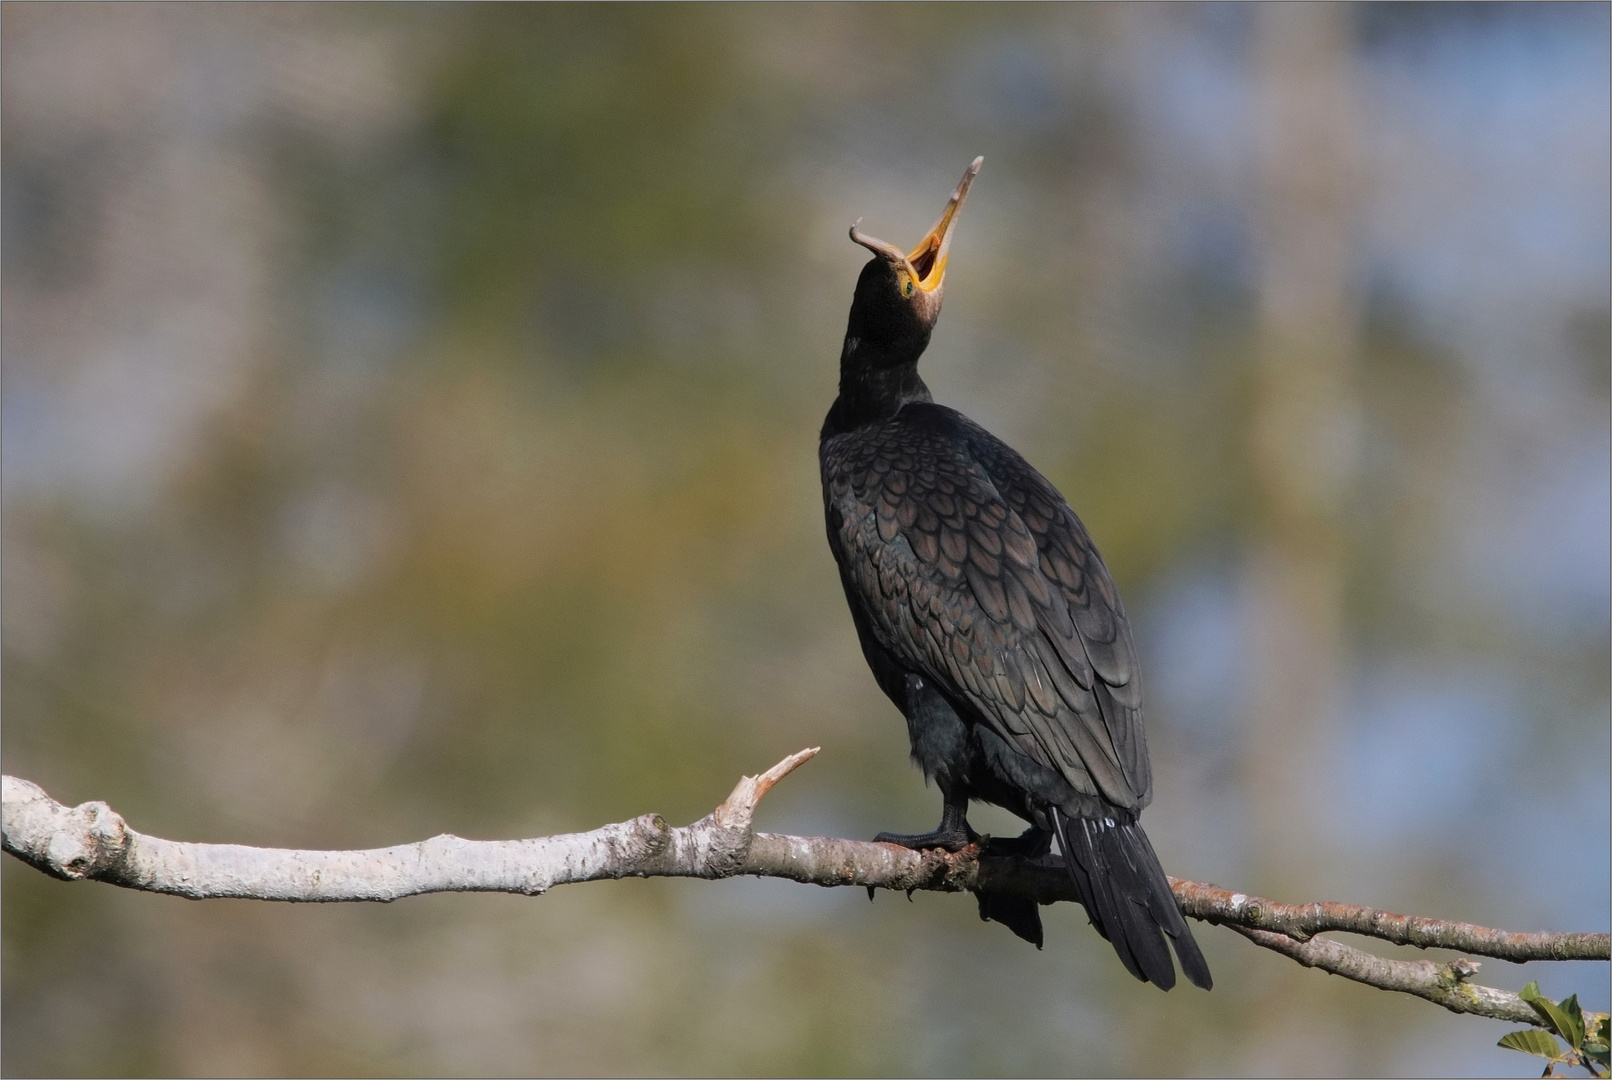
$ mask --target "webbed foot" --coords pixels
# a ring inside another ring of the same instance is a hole
[[[968,824],[966,818],[966,800],[955,802],[949,801],[944,805],[942,821],[937,829],[929,833],[908,835],[885,832],[874,837],[875,842],[892,843],[915,850],[940,848],[952,853],[980,840],[980,836]]]
[[[948,830],[944,828],[923,834],[899,834],[883,832],[875,836],[874,842],[895,844],[915,850],[938,848],[955,853],[979,839],[978,834],[964,823],[962,827]]]

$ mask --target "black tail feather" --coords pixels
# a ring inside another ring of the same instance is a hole
[[[1114,818],[1070,818],[1055,807],[1049,811],[1074,886],[1095,928],[1113,945],[1123,965],[1137,978],[1168,990],[1175,984],[1176,974],[1166,939],[1173,943],[1184,974],[1195,985],[1208,990],[1212,984],[1207,965],[1177,905],[1152,846],[1138,823]]]
[[[1174,897],[1165,874],[1148,838],[1138,823],[1129,828],[1143,855],[1142,862],[1152,880],[1152,891],[1161,926],[1171,940],[1182,969],[1189,982],[1204,990],[1212,989],[1212,978],[1205,959]]]
[[[1094,928],[1113,945],[1120,960],[1132,975],[1143,982],[1154,981],[1144,969],[1135,953],[1119,904],[1128,902],[1116,895],[1101,855],[1093,846],[1091,833],[1081,827],[1082,819],[1066,819],[1054,808],[1052,819],[1073,882]],[[1173,984],[1173,965],[1169,973],[1169,982]]]

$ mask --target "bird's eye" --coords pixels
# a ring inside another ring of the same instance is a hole
[[[908,296],[912,295],[914,288],[914,283],[910,278],[906,278],[904,282],[904,294]]]

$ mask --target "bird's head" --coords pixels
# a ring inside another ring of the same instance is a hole
[[[850,227],[850,239],[873,252],[875,257],[865,265],[857,282],[847,339],[891,358],[904,358],[909,351],[914,360],[925,346],[941,309],[949,250],[960,208],[984,160],[979,156],[968,167],[936,224],[910,252],[860,232],[860,219]]]

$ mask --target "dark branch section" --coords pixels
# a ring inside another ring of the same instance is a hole
[[[743,874],[784,878],[818,886],[1003,893],[1029,897],[1042,904],[1079,900],[1061,859],[990,858],[974,844],[954,854],[937,849],[914,851],[894,844],[753,832],[754,808],[775,783],[816,754],[806,749],[756,777],[744,777],[714,813],[688,826],[673,827],[653,814],[583,833],[509,841],[475,841],[444,835],[414,844],[364,851],[303,851],[175,842],[138,833],[103,802],[65,807],[29,781],[3,777],[3,849],[44,873],[67,880],[97,880],[133,889],[196,898],[228,897],[299,902],[388,901],[433,891],[497,891],[537,895],[557,885],[593,880],[657,876],[716,879]],[[1520,963],[1532,960],[1606,960],[1612,957],[1609,934],[1512,932],[1337,903],[1284,904],[1195,882],[1169,879],[1175,898],[1186,916],[1230,928],[1263,948],[1366,985],[1421,997],[1449,1010],[1544,1027],[1539,1015],[1516,994],[1470,982],[1480,964],[1462,957],[1443,964],[1385,959],[1316,934],[1345,931],[1400,945],[1443,948]]]

